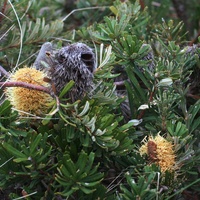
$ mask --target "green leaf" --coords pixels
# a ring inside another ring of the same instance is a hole
[[[92,167],[94,161],[95,155],[92,151],[89,155],[88,160],[87,166],[85,168],[85,172],[88,173],[89,173]]]
[[[19,158],[13,159],[13,161],[19,163],[25,161],[29,160],[28,159],[27,157],[25,158]]]
[[[71,185],[70,180],[66,180],[68,179],[62,177],[57,174],[55,178],[57,182],[58,181],[62,186],[68,187],[67,186]],[[58,169],[58,171],[59,171],[59,170]]]
[[[90,107],[89,103],[90,102],[86,101],[85,105],[82,111],[80,112],[82,113],[80,113],[76,116],[81,117],[87,113]]]
[[[41,158],[37,159],[38,164],[39,163],[41,162],[50,155],[52,150],[52,146],[50,147],[49,147],[48,151],[44,153],[45,154],[39,157]]]
[[[99,181],[99,183],[102,179],[104,175],[103,173],[96,173],[96,168],[93,173],[95,174],[91,175],[90,175],[86,177],[83,179],[82,178],[82,182],[95,182]]]
[[[11,107],[12,107],[9,101],[7,100],[3,102],[0,107],[0,116],[5,115],[7,115],[10,111],[11,113]]]
[[[50,121],[51,120],[53,115],[46,115],[44,119],[42,120],[42,124],[45,125],[47,125]],[[55,108],[54,109],[55,111]]]
[[[96,189],[89,189],[85,187],[81,186],[80,185],[80,190],[82,190],[85,194],[89,194],[93,193]]]
[[[140,98],[138,100],[140,99],[141,102],[145,102],[146,101],[145,92],[144,94],[144,89],[142,89],[133,72],[131,69],[131,67],[127,67],[126,70],[131,82],[132,82],[132,84],[136,94],[135,96]]]
[[[61,166],[61,170],[63,174],[64,173],[66,175],[71,174],[69,175],[74,177],[76,174],[76,169],[74,165],[74,164],[71,159],[69,159],[65,161],[65,165]]]
[[[151,89],[151,85],[149,84],[149,80],[146,79],[146,78],[141,71],[136,68],[135,67],[134,71],[141,80],[145,85],[148,89],[149,91]]]
[[[3,143],[3,147],[14,156],[18,158],[26,158],[27,160],[27,156],[15,148],[9,144],[7,143]]]
[[[59,96],[59,98],[61,98],[73,87],[74,83],[75,82],[71,80],[69,83],[67,83],[60,93]]]
[[[22,32],[25,44],[29,44],[34,42],[43,40],[48,37],[55,35],[61,32],[63,28],[63,23],[61,20],[57,20],[53,21],[49,24],[45,24],[45,19],[43,18],[36,18],[36,22],[35,23],[32,21],[24,21],[22,25]]]
[[[0,122],[0,128],[1,132],[6,133],[10,130],[8,129],[6,129]]]
[[[28,133],[27,132],[22,130],[18,130],[15,128],[16,129],[12,128],[10,129],[9,130],[9,131],[12,135],[17,137],[21,136],[26,137]]]
[[[118,14],[118,11],[116,7],[112,6],[110,6],[110,10],[116,15]]]
[[[77,170],[78,168],[78,173],[82,174],[85,170],[84,170],[87,164],[87,154],[85,152],[81,152],[78,158],[78,160],[76,164]]]
[[[37,151],[36,147],[37,148],[39,143],[40,143],[41,138],[42,140],[42,134],[38,134],[34,141],[33,140],[30,146],[30,155],[32,155],[32,153],[36,150]]]

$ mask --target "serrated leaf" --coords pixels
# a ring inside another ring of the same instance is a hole
[[[127,196],[130,200],[133,198],[133,193],[128,190],[125,186],[121,185],[120,188],[124,193],[123,197],[124,195],[127,200]]]
[[[41,19],[39,18],[37,18],[36,21],[36,23],[34,27],[29,26],[31,27],[31,33],[27,39],[27,41],[30,40],[28,41],[33,40],[34,37],[36,37],[34,36],[38,34],[39,28],[41,23]]]

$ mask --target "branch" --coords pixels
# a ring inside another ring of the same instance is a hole
[[[11,76],[10,75],[9,72],[7,72],[0,64],[0,72],[6,76],[7,77]]]
[[[2,20],[4,17],[9,19],[5,14],[6,9],[8,1],[7,3],[7,0],[5,0],[2,7],[0,14],[0,22],[2,22]]]
[[[196,36],[195,35],[195,39],[194,37],[189,44],[189,46],[191,46],[196,42],[198,41],[198,37],[200,36],[200,30],[199,30]]]
[[[25,88],[39,91],[47,93],[51,95],[52,95],[50,89],[46,87],[32,84],[23,82],[0,82],[0,86],[5,87],[21,87]]]
[[[141,0],[139,1],[141,9],[142,10],[144,10],[145,6],[145,4],[143,0]]]
[[[118,81],[113,83],[116,85],[117,86],[124,86],[125,81]]]

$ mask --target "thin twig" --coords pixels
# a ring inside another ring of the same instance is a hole
[[[113,188],[117,187],[122,181],[124,178],[123,176],[121,179],[116,183],[118,184],[114,184],[115,181],[121,176],[122,176],[123,173],[124,175],[124,171],[121,172],[121,173],[116,176],[118,177],[115,177],[112,181],[107,187],[107,192],[106,193],[110,192]]]
[[[5,36],[6,38],[7,33],[14,28],[14,25],[13,25],[5,32],[3,32],[5,33],[1,35],[0,40],[2,40]],[[4,49],[2,48],[0,50],[1,51]]]
[[[62,21],[64,21],[71,15],[75,12],[79,11],[90,10],[96,9],[109,8],[109,6],[98,6],[96,7],[89,7],[76,9],[72,10],[69,14],[62,19]]]
[[[28,198],[25,198],[36,194],[37,194],[37,191],[33,192],[29,194],[25,195],[24,196],[13,199],[13,200],[26,199]]]
[[[8,1],[10,4],[16,17],[20,31],[20,45],[19,52],[16,64],[14,70],[16,69],[20,60],[21,55],[22,51],[22,46],[23,48],[22,44],[23,46],[23,33],[21,23],[17,13],[11,1],[9,0]]]
[[[2,167],[14,158],[14,156],[10,158],[2,164],[0,165],[0,169]]]

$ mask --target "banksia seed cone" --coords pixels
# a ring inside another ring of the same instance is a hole
[[[6,96],[13,106],[13,107],[19,111],[21,111],[20,114],[24,116],[24,115],[28,115],[28,113],[41,116],[42,115],[46,113],[47,113],[49,106],[48,108],[48,103],[52,101],[52,97],[48,94],[43,92],[25,88],[21,87],[10,87],[5,90]],[[44,72],[31,68],[26,67],[18,70],[11,76],[10,81],[21,82],[29,83],[35,85],[48,87],[48,83],[44,82],[43,79],[46,75]]]
[[[70,80],[74,80],[75,84],[66,97],[70,99],[71,103],[77,100],[82,98],[85,94],[87,92],[92,88],[93,82],[93,74],[95,67],[95,57],[93,52],[91,48],[90,48],[86,45],[82,43],[76,43],[67,46],[60,49],[55,56],[55,63],[52,67],[51,65],[49,71],[49,76],[50,76],[55,87],[57,92],[59,93]]]

